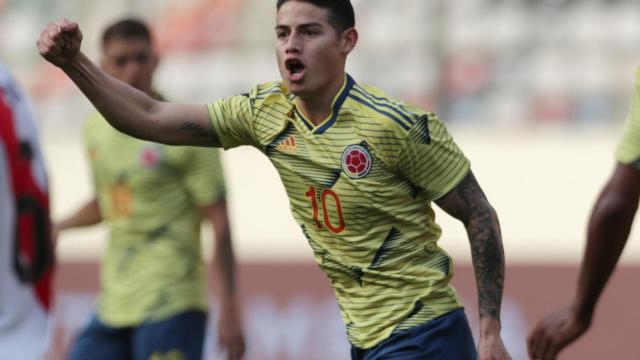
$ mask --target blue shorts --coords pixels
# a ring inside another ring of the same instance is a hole
[[[352,360],[423,360],[427,359],[448,360],[477,360],[477,354],[470,328],[463,309],[458,309],[432,320],[426,323],[395,334],[372,348],[364,350],[352,346],[351,355]]]
[[[147,360],[155,355],[161,358],[178,358],[188,360],[200,360],[202,356],[206,324],[206,313],[199,311],[187,311],[162,321],[151,323],[147,322],[135,327],[111,327],[103,323],[94,315],[89,324],[76,339],[71,348],[68,359],[73,360]],[[175,356],[179,354],[183,357]]]

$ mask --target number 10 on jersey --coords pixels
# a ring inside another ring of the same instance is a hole
[[[318,191],[315,187],[311,186],[305,194],[306,197],[311,199],[313,218],[315,225],[317,229],[323,229],[323,224],[330,232],[338,234],[342,232],[346,227],[342,212],[341,203],[338,195],[333,191],[329,189],[323,189],[320,193],[320,197],[323,216],[323,222],[319,221]],[[327,205],[328,201],[334,201],[337,215],[337,225],[334,224],[335,220],[330,219],[329,213],[327,209]]]

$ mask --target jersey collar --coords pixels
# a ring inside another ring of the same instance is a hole
[[[343,82],[342,86],[336,95],[332,103],[332,109],[331,113],[327,119],[315,127],[311,121],[310,121],[300,112],[292,98],[292,102],[294,105],[294,111],[308,130],[315,134],[322,134],[332,126],[337,120],[341,108],[349,93],[355,84],[355,82],[351,76],[345,73],[345,79]]]

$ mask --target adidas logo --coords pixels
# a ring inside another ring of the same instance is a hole
[[[297,147],[296,143],[295,138],[294,136],[289,136],[289,137],[280,142],[276,147],[276,150],[281,152],[288,153],[296,153]]]

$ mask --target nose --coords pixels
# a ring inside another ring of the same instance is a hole
[[[137,59],[135,58],[130,58],[125,65],[125,71],[132,73],[138,73],[143,68],[145,64]]]
[[[299,37],[294,33],[289,36],[286,43],[285,44],[285,53],[289,54],[290,53],[300,53],[301,49],[301,43]]]
[[[141,64],[137,61],[128,61],[125,67],[125,71],[133,73],[137,73],[140,69],[141,68]]]
[[[124,67],[122,71],[123,77],[124,82],[128,83],[130,85],[134,85],[135,82],[141,70],[141,66],[135,61],[129,61]]]

